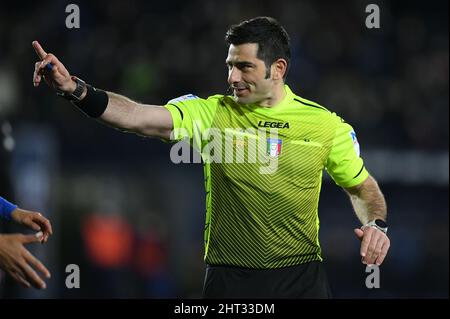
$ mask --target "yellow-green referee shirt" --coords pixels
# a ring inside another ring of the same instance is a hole
[[[318,235],[319,228],[318,205],[323,169],[327,171],[338,186],[353,187],[369,177],[359,153],[359,145],[352,127],[338,116],[318,104],[297,96],[285,85],[286,96],[279,104],[269,108],[250,104],[239,104],[231,96],[217,95],[204,99],[191,94],[169,101],[165,106],[171,113],[175,131],[174,139],[179,140],[186,136],[201,153],[204,163],[206,197],[205,250],[205,262],[212,265],[222,265],[261,269],[285,267],[322,259]],[[277,136],[269,135],[270,129],[277,130]],[[257,140],[256,160],[253,146]],[[267,171],[268,166],[276,168]]]

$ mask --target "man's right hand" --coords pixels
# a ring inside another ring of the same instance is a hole
[[[0,235],[0,267],[19,283],[25,287],[29,288],[32,284],[35,288],[46,289],[46,284],[31,266],[40,271],[46,278],[50,278],[50,273],[45,266],[30,253],[23,245],[29,243],[40,242],[42,239],[42,234],[41,232],[36,235],[10,234],[5,235],[3,234]]]
[[[65,67],[54,55],[50,53],[46,53],[42,47],[37,41],[33,41],[32,44],[40,60],[35,63],[35,69],[33,77],[33,83],[36,88],[40,83],[43,77],[45,81],[50,87],[66,93],[70,94],[74,92],[76,88],[76,83],[72,79],[69,73]],[[50,62],[53,67],[51,69],[47,66]]]

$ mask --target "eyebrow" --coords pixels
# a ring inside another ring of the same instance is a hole
[[[239,68],[247,66],[253,66],[251,67],[257,66],[253,63],[248,61],[239,61],[235,62],[228,60],[225,61],[225,62],[227,66],[233,65],[237,66]]]

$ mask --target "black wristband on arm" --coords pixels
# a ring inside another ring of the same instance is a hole
[[[99,117],[104,113],[106,109],[108,104],[109,98],[106,92],[95,88],[90,85],[87,85],[87,94],[81,101],[71,102],[76,106],[83,112],[90,117],[95,118]]]

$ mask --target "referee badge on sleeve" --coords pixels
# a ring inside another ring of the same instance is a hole
[[[190,100],[194,99],[198,99],[199,97],[193,94],[186,94],[188,95],[184,95],[177,98],[175,98],[169,101],[168,104],[173,103],[175,103]]]
[[[267,138],[267,153],[270,157],[275,158],[277,158],[281,153],[282,140],[280,139]]]
[[[350,134],[353,144],[355,151],[358,157],[360,157],[360,146],[356,136],[356,133],[353,131],[351,131]]]

